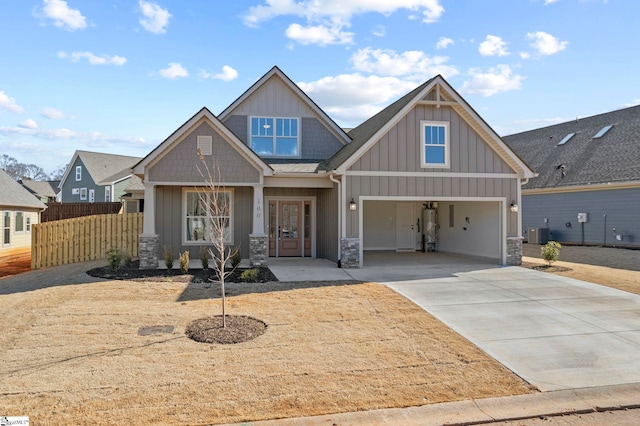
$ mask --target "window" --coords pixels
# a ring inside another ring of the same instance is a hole
[[[111,200],[111,188],[110,186],[106,186],[105,189],[105,202],[110,202]]]
[[[560,146],[565,144],[577,133],[569,133],[559,142],[558,142],[557,146]]]
[[[426,168],[449,168],[449,122],[421,121],[421,167]]]
[[[80,200],[86,200],[87,198],[87,188],[80,188]]]
[[[15,232],[18,233],[23,233],[24,231],[24,213],[22,212],[16,212],[15,228]]]
[[[233,207],[233,197],[232,191],[228,190],[218,192],[189,190],[185,192],[185,197],[184,201],[185,205],[184,214],[185,219],[184,242],[201,244],[210,240],[215,236],[216,229],[224,229],[225,244],[233,244],[233,222],[232,217]]]
[[[31,232],[31,216],[26,216],[25,220],[26,220],[25,224],[26,232],[29,233]]]
[[[5,211],[3,215],[3,245],[7,246],[10,245],[11,223],[11,212],[7,211]]]
[[[612,125],[608,125],[606,126],[605,126],[596,133],[593,137],[593,139],[597,139],[602,137],[614,126]]]
[[[95,200],[95,191],[94,189],[90,189],[89,192],[89,202],[93,203]]]
[[[82,169],[82,167],[80,166],[76,166],[75,171],[75,180],[77,181],[81,181]]]
[[[299,124],[296,118],[251,117],[251,148],[258,154],[262,156],[295,157],[300,157],[299,140]]]

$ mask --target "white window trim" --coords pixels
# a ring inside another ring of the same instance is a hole
[[[302,137],[301,120],[299,117],[270,116],[250,116],[248,124],[248,146],[253,150],[252,143],[252,120],[255,118],[261,119],[259,118],[272,119],[274,122],[274,127],[277,119],[288,119],[297,121],[297,129],[298,133],[297,140],[297,149],[298,155],[290,156],[272,154],[274,155],[265,155],[257,154],[263,158],[285,158],[283,159],[291,158],[295,159],[297,158],[301,158],[301,141]],[[274,151],[275,153],[277,135],[274,128],[273,137],[273,143]]]
[[[197,138],[197,149],[199,149],[201,153],[201,155],[206,156],[211,156],[212,154],[212,144],[213,140],[212,136],[208,135],[198,135]]]
[[[25,233],[25,212],[21,211],[15,211],[13,217],[14,215],[14,222],[13,227],[14,235],[20,235]],[[20,213],[22,216],[22,230],[20,231],[16,230],[19,223],[18,216]]]
[[[111,186],[106,186],[105,189],[105,202],[111,202]]]
[[[450,127],[449,122],[441,121],[420,120],[420,150],[421,160],[420,158],[421,168],[450,168]],[[441,126],[445,128],[445,142],[444,147],[445,151],[444,156],[445,164],[435,163],[426,163],[426,149],[425,132],[424,130],[426,126]]]
[[[95,189],[89,189],[88,194],[88,201],[92,203],[95,202]]]
[[[0,220],[2,234],[0,236],[2,239],[2,246],[5,247],[10,247],[12,238],[11,237],[12,234],[11,225],[12,216],[11,211],[3,211],[1,212],[2,214]],[[4,237],[5,232],[8,228],[9,234],[9,241],[7,242]],[[5,226],[5,215],[8,215],[9,221],[8,226]]]
[[[87,188],[80,188],[80,200],[87,200]],[[84,192],[84,196],[83,194]]]
[[[193,246],[214,245],[209,239],[194,241],[187,240],[187,193],[215,192],[208,188],[183,188],[182,198],[181,229],[181,241],[183,246]],[[229,194],[230,211],[229,222],[229,232],[230,236],[228,241],[225,239],[225,245],[234,246],[234,193],[233,188],[227,188],[218,190],[218,192],[225,192]]]
[[[29,215],[25,216],[25,233],[30,234],[31,232],[31,228],[32,224],[31,221],[31,217],[32,216]]]
[[[77,181],[81,181],[82,179],[82,167],[80,166],[76,166],[75,169],[75,180]]]

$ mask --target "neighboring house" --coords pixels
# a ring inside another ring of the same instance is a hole
[[[131,167],[141,159],[136,157],[108,154],[79,150],[76,151],[63,176],[60,183],[60,198],[62,203],[95,202],[108,202],[119,201],[125,193],[124,189],[127,185],[131,175]]]
[[[520,214],[509,206],[519,204],[521,180],[536,176],[441,76],[434,77],[347,134],[277,67],[273,68],[216,117],[206,108],[201,109],[133,168],[133,173],[144,179],[144,232],[140,237],[141,268],[156,268],[163,247],[189,252],[197,258],[200,247],[207,245],[206,226],[208,219],[198,207],[198,190],[205,182],[198,169],[203,167],[196,153],[199,149],[210,169],[219,169],[220,181],[230,201],[228,244],[237,246],[253,266],[267,263],[269,257],[307,256],[339,261],[342,267],[362,267],[364,250],[416,251],[422,248],[422,232],[438,230],[435,248],[443,251],[491,258],[501,264],[520,264],[521,251]],[[425,226],[423,216],[426,206],[437,212]]]
[[[59,186],[61,181],[37,181],[26,179],[18,181],[19,183],[40,200],[44,203],[54,202],[57,201],[57,196],[60,191]]]
[[[124,189],[125,194],[121,198],[124,204],[124,213],[138,213],[144,211],[144,185],[141,179],[137,175],[132,175]]]
[[[0,231],[0,255],[6,254],[17,248],[25,248],[31,246],[31,236],[32,226],[39,223],[40,212],[47,207],[31,193],[7,174],[7,173],[0,169],[0,223],[3,227]]]
[[[504,141],[528,163],[540,175],[523,186],[523,222],[526,239],[532,242],[545,241],[540,235],[560,242],[573,243],[640,247],[640,106],[635,106],[504,137]],[[538,230],[531,234],[530,229]]]

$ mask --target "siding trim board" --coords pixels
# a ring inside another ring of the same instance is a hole
[[[449,172],[412,172],[390,171],[347,171],[345,174],[349,176],[389,176],[412,177],[430,177],[453,178],[484,178],[507,179],[514,179],[518,178],[518,174],[494,173],[471,173]]]
[[[594,191],[599,191],[621,189],[627,189],[640,188],[640,181],[631,181],[627,182],[613,182],[604,184],[582,185],[570,186],[551,188],[522,189],[522,193],[524,195],[547,194],[558,193],[585,192]]]

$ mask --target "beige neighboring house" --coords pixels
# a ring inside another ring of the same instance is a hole
[[[53,181],[36,181],[28,179],[18,181],[30,192],[44,203],[55,202],[57,201],[57,198],[60,191],[59,186],[60,182],[59,180]]]
[[[133,167],[133,173],[144,181],[144,232],[140,237],[141,268],[156,268],[164,246],[175,252],[189,250],[192,258],[198,258],[199,249],[208,244],[207,231],[211,220],[198,205],[199,191],[206,190],[205,181],[197,170],[199,150],[209,168],[220,168],[220,183],[231,206],[227,214],[227,244],[238,247],[252,265],[265,265],[274,257],[316,257],[330,260],[345,268],[366,267],[364,252],[371,250],[409,251],[432,250],[489,258],[499,265],[521,263],[521,184],[536,175],[440,75],[432,78],[347,133],[280,69],[275,66],[217,116],[204,107]]]
[[[31,234],[32,226],[39,223],[40,214],[47,206],[20,184],[9,176],[6,172],[0,169],[0,223],[3,227],[0,231],[0,256],[10,254],[17,249],[23,249],[31,247]]]

